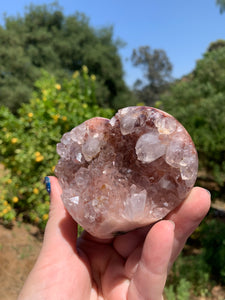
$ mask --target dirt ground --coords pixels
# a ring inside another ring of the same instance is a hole
[[[21,224],[15,223],[12,229],[8,229],[1,225],[0,226],[0,283],[1,281],[0,290],[0,300],[16,300],[20,290],[36,259],[41,247],[42,242],[42,238],[36,228],[30,225],[25,224]]]

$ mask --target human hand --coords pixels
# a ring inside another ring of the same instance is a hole
[[[104,299],[111,300],[162,300],[164,288],[168,271],[184,246],[186,240],[199,224],[209,210],[210,204],[210,195],[205,189],[194,187],[186,200],[163,220],[153,225],[136,230],[109,240],[99,240],[84,232],[81,237],[77,240],[77,224],[66,211],[60,197],[61,189],[56,177],[50,177],[51,185],[51,201],[49,218],[45,232],[43,246],[37,261],[28,278],[17,300],[39,300],[52,299],[69,300],[73,299],[80,300]]]

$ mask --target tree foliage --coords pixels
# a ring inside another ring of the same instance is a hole
[[[142,67],[143,71],[143,75],[144,79],[142,80],[137,80],[134,87],[135,91],[140,102],[143,102],[148,105],[152,105],[158,100],[161,93],[167,88],[169,83],[171,79],[172,66],[164,50],[158,49],[152,49],[148,46],[144,46],[137,49],[138,50],[133,50],[132,59],[134,66],[138,66]]]
[[[34,93],[30,102],[22,105],[16,116],[3,105],[0,109],[0,155],[1,163],[5,166],[6,174],[0,178],[1,189],[0,202],[0,219],[6,222],[12,221],[15,217],[34,222],[43,228],[48,217],[49,205],[49,198],[44,187],[43,180],[46,175],[50,175],[54,173],[54,167],[59,158],[56,152],[56,145],[60,140],[62,134],[70,130],[87,119],[97,116],[110,117],[113,113],[111,109],[101,108],[96,104],[95,87],[95,76],[89,76],[87,66],[83,66],[81,75],[76,71],[71,79],[65,79],[61,85],[57,82],[55,78],[45,71],[36,83],[36,92]]]
[[[223,221],[214,219],[208,222],[204,222],[200,228],[201,232],[200,240],[203,249],[202,254],[204,260],[207,264],[210,271],[211,276],[211,280],[216,280],[217,283],[224,285],[225,283],[225,225]]]
[[[42,68],[55,75],[59,81],[66,76],[70,76],[75,70],[80,70],[84,64],[87,66],[90,72],[95,74],[98,80],[97,93],[102,96],[97,98],[102,99],[102,105],[119,106],[125,105],[118,98],[121,94],[121,99],[128,103],[133,99],[123,80],[123,72],[122,65],[118,50],[121,45],[119,40],[113,40],[113,27],[107,27],[97,30],[90,26],[88,18],[84,14],[76,13],[69,16],[65,16],[60,7],[55,3],[50,5],[36,6],[32,5],[26,10],[24,16],[10,17],[6,17],[4,26],[0,28],[0,40],[1,44],[0,51],[0,103],[15,109],[18,104],[29,99],[36,80],[40,77]]]
[[[200,164],[200,168],[205,171],[207,175],[212,177],[222,188],[225,188],[225,127],[225,47],[219,47],[214,50],[206,52],[203,58],[197,62],[195,69],[192,74],[176,82],[171,88],[170,92],[166,94],[161,98],[162,104],[162,108],[175,116],[187,129],[193,138],[199,154]]]
[[[216,41],[211,43],[210,44],[207,50],[209,52],[216,50],[220,48],[221,48],[225,47],[225,40],[220,39]]]
[[[220,6],[220,11],[222,14],[225,10],[225,0],[216,0],[216,4]]]

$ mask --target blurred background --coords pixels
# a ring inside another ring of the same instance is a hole
[[[9,0],[1,3],[0,12],[0,210],[0,278],[1,282],[0,299],[15,299],[28,273],[32,267],[41,246],[43,231],[48,218],[49,198],[43,183],[44,176],[53,174],[58,158],[55,147],[62,134],[88,119],[96,116],[111,117],[119,108],[136,105],[147,105],[162,109],[176,117],[188,131],[192,137],[199,154],[199,171],[197,184],[211,191],[212,197],[212,206],[210,212],[200,226],[188,240],[184,250],[170,273],[165,292],[165,299],[170,300],[203,299],[225,299],[225,0],[155,1],[121,1],[85,0],[81,1],[63,0],[57,2],[47,1],[21,1]]]

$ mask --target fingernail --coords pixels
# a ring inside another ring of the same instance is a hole
[[[211,192],[207,189],[204,190],[210,195],[211,198]]]
[[[173,227],[173,231],[175,228],[175,224],[172,220],[168,220],[172,225]]]
[[[49,194],[51,193],[51,185],[49,177],[46,176],[44,179],[44,184],[45,182],[46,189]]]

